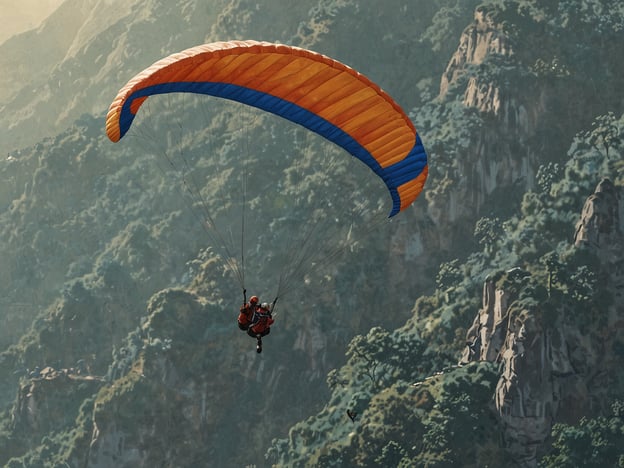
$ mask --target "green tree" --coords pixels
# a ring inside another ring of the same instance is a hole
[[[491,253],[494,245],[501,237],[503,233],[503,225],[498,217],[491,218],[487,217],[482,217],[477,221],[475,226],[474,235],[478,242],[485,247],[486,252]]]
[[[580,302],[585,302],[589,300],[593,297],[596,290],[597,282],[597,276],[595,272],[586,265],[580,265],[570,276],[570,281],[569,285],[571,294],[574,299]]]
[[[424,343],[416,335],[396,332],[390,333],[380,327],[373,327],[366,336],[358,335],[349,344],[347,354],[350,358],[351,365],[359,372],[367,377],[371,382],[373,389],[378,390],[382,386],[390,385],[397,380],[412,380],[419,376],[418,365],[422,360],[422,356],[426,347]]]
[[[407,452],[401,447],[401,445],[394,441],[390,441],[382,448],[381,455],[376,458],[375,461],[379,466],[385,466],[389,467],[394,466],[398,466],[403,458],[407,456]]]
[[[461,270],[459,268],[459,260],[455,259],[449,262],[445,262],[440,265],[439,271],[436,277],[436,284],[438,289],[442,291],[450,287],[455,285],[460,282],[463,277]]]
[[[540,258],[541,263],[545,265],[548,276],[548,283],[547,287],[548,291],[548,295],[550,296],[552,292],[552,288],[555,282],[559,282],[563,279],[564,269],[564,265],[560,261],[559,256],[556,252],[552,251]]]
[[[588,131],[583,135],[592,146],[602,153],[604,149],[604,153],[607,158],[609,157],[609,149],[621,142],[619,128],[618,130],[617,120],[613,112],[597,117],[592,124],[592,129]]]
[[[574,468],[582,466],[624,467],[624,403],[618,400],[611,405],[611,415],[592,419],[582,418],[576,426],[565,424],[554,424],[552,431],[553,442],[551,452],[540,461],[540,468]]]
[[[540,188],[543,193],[549,193],[554,182],[558,181],[562,174],[563,170],[561,166],[557,163],[553,162],[548,162],[547,164],[543,164],[539,166],[536,176],[536,180],[537,184]]]

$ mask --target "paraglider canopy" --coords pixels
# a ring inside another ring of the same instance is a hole
[[[367,165],[386,185],[392,198],[391,216],[408,207],[421,192],[428,174],[427,157],[420,138],[409,118],[396,102],[378,86],[357,71],[324,55],[297,47],[254,41],[232,41],[204,44],[169,56],[157,62],[134,77],[121,89],[109,108],[106,123],[107,136],[114,142],[119,141],[131,127],[134,118],[143,102],[151,95],[178,92],[206,94],[233,100],[262,109],[304,126],[340,146]]]

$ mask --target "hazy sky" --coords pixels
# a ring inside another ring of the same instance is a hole
[[[65,0],[0,0],[0,44],[13,35],[36,27],[57,7]]]

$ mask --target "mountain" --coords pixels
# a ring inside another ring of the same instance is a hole
[[[4,27],[2,33],[0,33],[0,43],[12,36],[21,32],[35,28],[61,3],[61,0],[34,1],[36,0],[16,2],[9,0],[4,0],[0,2],[0,11],[2,11],[2,18]]]
[[[621,157],[611,158],[585,141],[577,141],[566,170],[537,193],[529,192],[524,196],[523,216],[505,221],[507,230],[499,232],[496,248],[473,253],[464,263],[450,262],[439,272],[437,293],[417,300],[412,318],[403,327],[389,332],[379,327],[351,341],[347,350],[348,364],[329,373],[327,381],[332,393],[322,411],[292,426],[287,438],[274,440],[266,455],[276,466],[339,466],[542,466],[617,465],[622,458],[622,399],[624,392],[619,371],[624,341],[622,309],[624,225],[621,221],[622,206]],[[576,216],[576,235],[564,241],[555,220],[573,214],[563,209],[548,209],[558,199],[578,199],[578,176],[594,172],[620,174],[617,186],[610,179],[602,179]],[[474,304],[475,279],[470,272],[481,271],[488,265],[480,304]],[[463,340],[463,328],[454,328],[459,316],[476,315]],[[464,345],[459,363],[452,363],[453,354],[444,349],[460,349]],[[616,123],[620,142],[623,119]],[[541,209],[526,208],[534,201],[542,205]],[[353,424],[346,416],[356,414]],[[536,225],[552,227],[535,230]],[[549,240],[542,236],[557,233]]]
[[[0,97],[3,148],[0,226],[2,317],[0,336],[0,462],[9,466],[450,466],[542,466],[615,465],[622,456],[621,403],[624,399],[618,369],[622,351],[622,98],[620,49],[624,12],[618,1],[598,0],[541,5],[525,0],[386,2],[381,10],[375,1],[307,2],[185,1],[66,0],[39,28],[3,42]],[[299,45],[340,59],[378,82],[410,113],[430,155],[430,175],[423,196],[396,220],[372,230],[335,206],[368,200],[377,205],[376,193],[340,154],[298,127],[233,104],[182,97],[144,105],[134,139],[113,145],[104,136],[104,115],[114,94],[132,76],[163,56],[203,42],[247,38]],[[244,283],[269,296],[283,263],[303,252],[321,255],[278,303],[276,322],[260,356],[234,323]],[[251,224],[244,282],[235,280],[227,250],[239,248],[241,192]],[[313,245],[293,246],[293,239],[316,228],[325,233]],[[343,254],[321,262],[334,242]],[[243,186],[241,173],[254,174]]]

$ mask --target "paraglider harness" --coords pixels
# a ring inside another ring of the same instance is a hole
[[[256,310],[254,308],[250,322],[250,325],[248,329],[248,334],[253,337],[257,338],[257,343],[256,350],[259,355],[262,351],[262,335],[258,334],[254,335],[249,332],[254,324],[257,323]],[[269,311],[268,309],[268,314],[269,318],[272,318],[275,307],[278,300],[280,296],[276,296],[271,305]],[[244,299],[243,303],[247,304],[246,290],[244,287],[243,292]],[[268,334],[268,332],[264,334]]]

